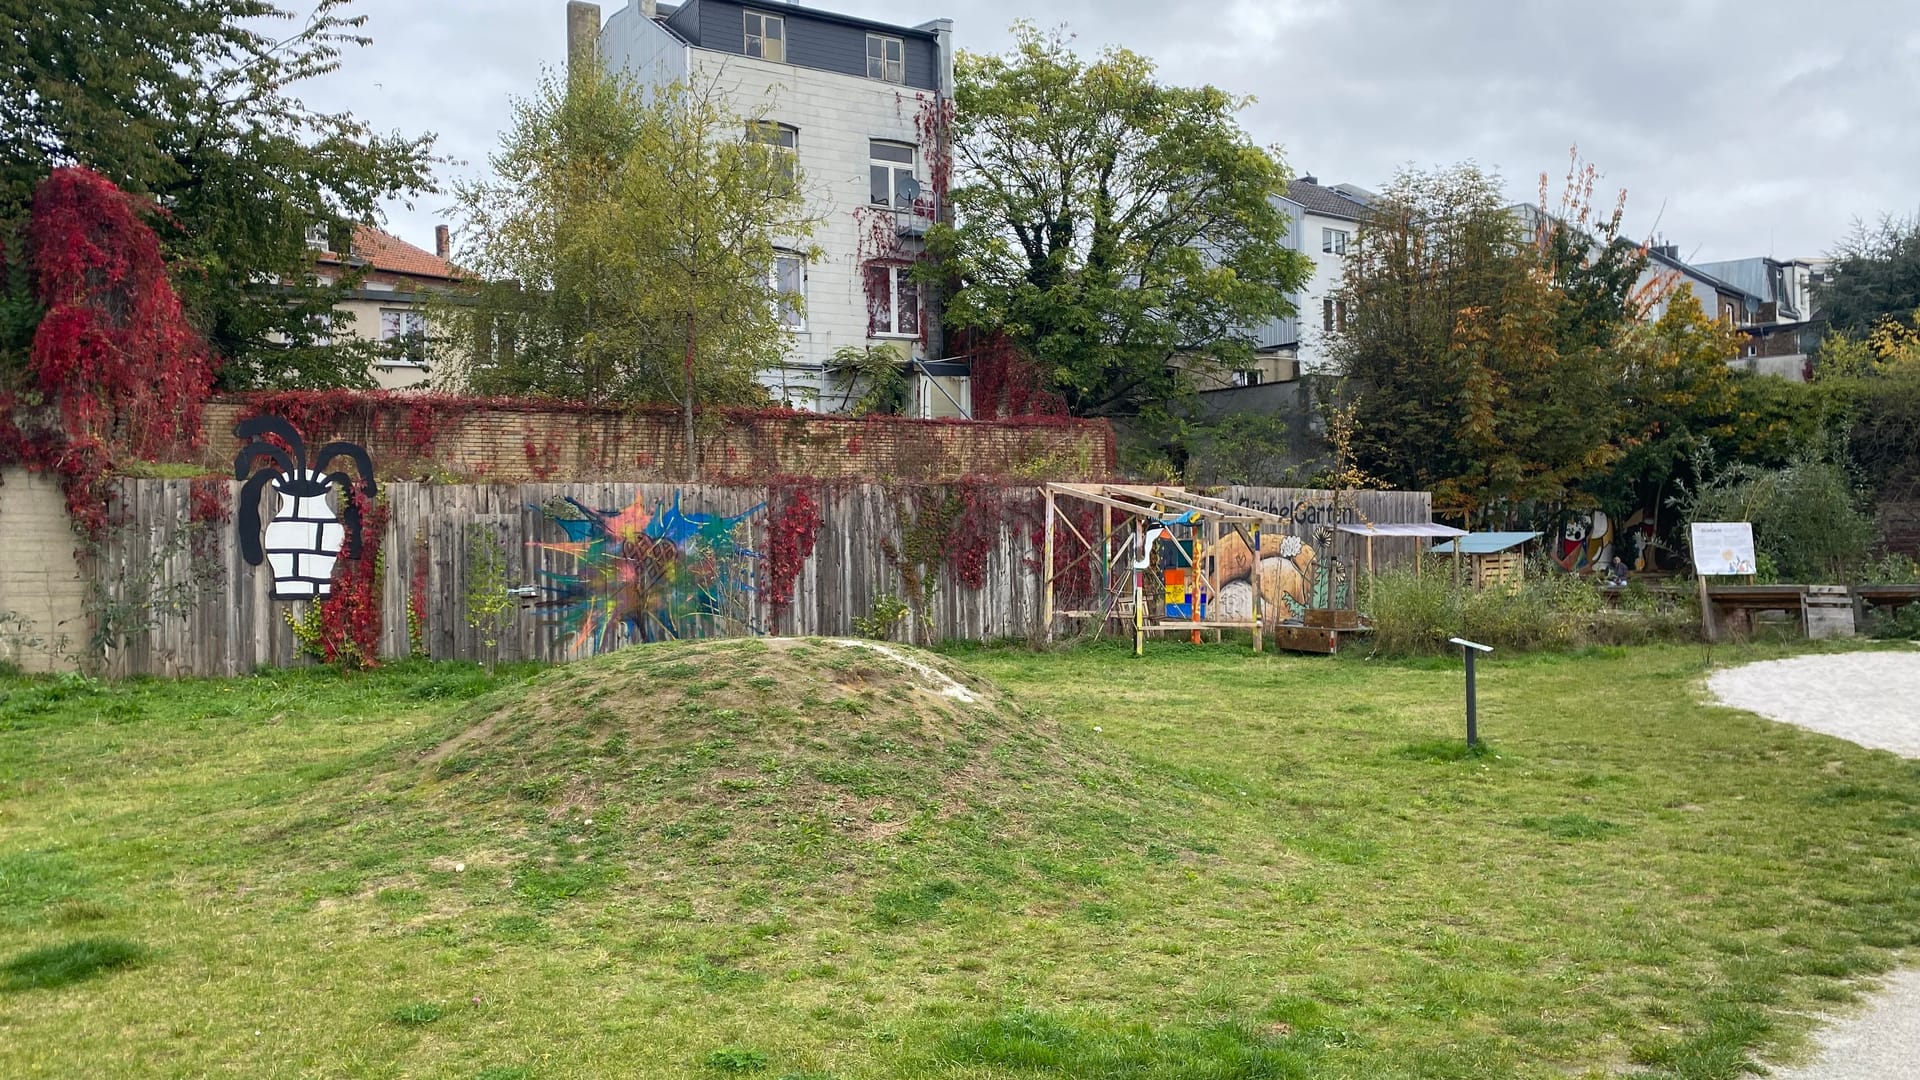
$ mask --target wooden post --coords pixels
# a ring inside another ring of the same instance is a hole
[[[1712,611],[1708,587],[1707,575],[1696,573],[1703,626],[1703,633],[1706,641],[1711,644],[1717,640],[1717,629]]]
[[[1104,629],[1111,612],[1113,593],[1111,582],[1112,542],[1112,508],[1110,504],[1101,503],[1102,521],[1101,541],[1102,549],[1102,591],[1101,595],[1102,613],[1100,628]]]
[[[1045,490],[1043,553],[1043,586],[1042,615],[1044,640],[1050,643],[1053,639],[1054,587],[1054,538],[1056,507],[1055,493],[1048,486]]]
[[[1261,537],[1259,520],[1255,519],[1251,528],[1252,560],[1252,580],[1253,592],[1252,607],[1254,620],[1253,633],[1253,651],[1257,654],[1263,652],[1264,600],[1263,592],[1264,576],[1261,559]]]
[[[1369,595],[1370,601],[1376,590],[1376,575],[1374,555],[1374,537],[1369,533],[1366,538],[1366,556],[1368,575]]]
[[[1203,577],[1202,572],[1207,524],[1203,522],[1192,530],[1189,575],[1190,588],[1189,599],[1190,622],[1194,623],[1190,638],[1192,644],[1199,645],[1202,641],[1199,627]]]
[[[1145,569],[1133,569],[1133,586],[1135,641],[1134,656],[1144,656],[1145,627],[1143,584]],[[1146,549],[1144,520],[1133,517],[1135,531],[1134,558],[1143,568],[1149,560],[1149,554]]]

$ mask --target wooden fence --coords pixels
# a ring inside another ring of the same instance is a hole
[[[403,657],[413,650],[408,619],[418,568],[423,568],[424,604],[416,616],[425,653],[433,658],[565,660],[630,639],[625,629],[595,635],[600,616],[649,605],[618,596],[620,569],[578,557],[559,518],[579,518],[575,506],[616,512],[636,508],[670,542],[675,506],[682,529],[721,528],[741,550],[717,569],[712,551],[662,551],[662,558],[687,560],[686,573],[710,584],[720,571],[723,585],[670,619],[640,618],[641,638],[756,634],[847,635],[883,594],[908,594],[900,565],[908,537],[955,488],[867,484],[804,487],[820,510],[813,554],[798,568],[791,604],[777,611],[766,594],[773,514],[785,496],[767,487],[622,483],[530,483],[510,485],[391,483],[380,489],[390,511],[379,558],[382,656]],[[110,674],[227,675],[303,662],[289,619],[309,602],[273,600],[270,570],[242,560],[233,523],[196,523],[193,481],[138,479],[119,482],[121,526],[112,530],[98,561],[107,612],[133,630],[108,652]],[[1002,489],[981,587],[969,588],[944,564],[928,573],[928,603],[901,631],[913,639],[989,639],[1030,634],[1039,623],[1038,491]],[[531,586],[537,595],[508,609],[493,649],[469,618],[469,561],[478,536],[498,536],[508,587]],[[1330,492],[1234,487],[1225,497],[1269,508],[1287,507],[1297,535],[1309,540],[1326,522]],[[1357,514],[1374,521],[1430,521],[1430,499],[1425,493],[1360,493]],[[241,491],[237,483],[228,485],[229,506]]]

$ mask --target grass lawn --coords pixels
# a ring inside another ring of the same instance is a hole
[[[407,664],[359,677],[314,670],[182,683],[0,678],[0,1077],[438,1077],[1093,1078],[1738,1077],[1752,1054],[1794,1048],[1809,1021],[1920,942],[1920,764],[1702,703],[1700,647],[1493,659],[1481,667],[1483,756],[1461,754],[1458,663],[1278,657],[1160,642],[1143,661],[1098,645],[1056,654],[956,647],[946,657],[1011,693],[919,700],[896,664],[740,643],[649,647],[550,672]],[[1716,650],[1716,663],[1781,654],[1755,647]]]

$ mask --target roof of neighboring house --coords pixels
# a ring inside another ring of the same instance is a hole
[[[1363,190],[1352,185],[1323,186],[1304,177],[1290,182],[1286,197],[1303,207],[1305,212],[1359,222],[1364,216],[1371,197],[1362,197]]]
[[[1664,254],[1658,246],[1650,246],[1645,249],[1651,261],[1657,262],[1681,273],[1710,285],[1718,291],[1734,294],[1747,298],[1757,304],[1763,302],[1763,298],[1704,271],[1698,267],[1672,256]]]
[[[356,225],[353,231],[350,258],[363,260],[368,269],[454,281],[459,275],[447,260],[370,226]],[[339,263],[345,261],[337,252],[318,252],[315,261]]]
[[[1434,553],[1448,554],[1453,552],[1457,542],[1461,552],[1468,554],[1492,554],[1525,544],[1542,536],[1539,532],[1496,532],[1471,533],[1458,539],[1437,544],[1430,550]]]

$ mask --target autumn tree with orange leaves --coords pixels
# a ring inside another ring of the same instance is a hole
[[[1623,453],[1620,337],[1627,326],[1645,254],[1618,237],[1620,212],[1597,216],[1591,209],[1595,174],[1575,160],[1561,205],[1529,214],[1508,208],[1496,178],[1469,164],[1432,172],[1404,172],[1381,194],[1348,259],[1344,291],[1352,317],[1333,345],[1337,362],[1357,392],[1355,453],[1362,467],[1397,486],[1432,490],[1437,505],[1457,509],[1478,526],[1534,519],[1594,501],[1583,486],[1601,476]]]

